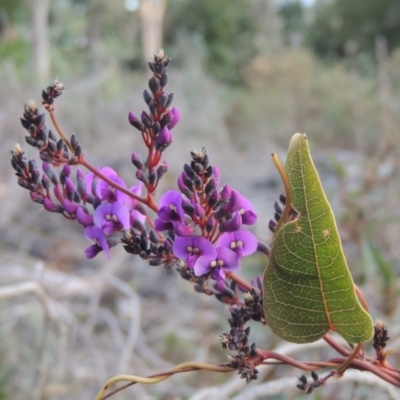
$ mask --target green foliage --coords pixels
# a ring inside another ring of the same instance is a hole
[[[317,54],[324,57],[329,56],[337,56],[342,57],[360,52],[374,53],[376,36],[382,35],[386,37],[390,50],[400,45],[400,2],[397,0],[334,0],[332,1],[321,1],[317,3],[313,11],[315,13],[314,21],[309,27],[309,43]]]
[[[255,33],[256,29],[251,10],[251,2],[247,0],[184,0],[171,2],[171,7],[167,9],[167,28],[166,37],[169,42],[176,41],[178,32],[183,32],[192,35],[199,35],[205,42],[207,49],[207,66],[213,75],[221,80],[235,83],[241,81],[240,74],[241,68],[248,63],[249,59],[255,54]]]
[[[272,331],[278,336],[290,342],[305,343],[318,340],[331,330],[337,331],[346,341],[353,343],[360,343],[371,339],[373,332],[372,319],[357,300],[353,282],[343,252],[333,213],[322,188],[320,180],[312,160],[305,135],[295,134],[290,142],[285,169],[292,197],[291,203],[300,215],[295,220],[278,224],[273,239],[269,261],[264,278],[264,309],[267,321]]]

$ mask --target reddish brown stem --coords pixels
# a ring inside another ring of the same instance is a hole
[[[71,152],[75,152],[74,151],[69,140],[63,131],[56,118],[53,110],[49,110],[49,114],[52,122],[55,128],[60,136],[66,144],[71,151]]]
[[[249,283],[242,278],[232,272],[227,272],[226,277],[231,280],[234,281],[240,285],[244,287],[250,291],[254,289],[258,292],[258,289],[254,287]]]
[[[157,213],[158,212],[158,208],[152,197],[148,196],[145,198],[140,197],[110,179],[99,171],[89,163],[82,157],[78,160],[80,164],[92,172],[98,177],[106,182],[111,186],[116,189],[139,201],[147,206]]]

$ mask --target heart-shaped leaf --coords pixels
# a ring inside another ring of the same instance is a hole
[[[264,277],[264,309],[267,322],[274,333],[282,339],[297,343],[306,343],[318,340],[329,331],[337,331],[347,342],[360,343],[369,340],[373,334],[373,325],[371,317],[362,307],[357,298],[353,281],[344,256],[334,216],[323,190],[309,151],[306,135],[295,134],[290,143],[285,166],[285,171],[290,189],[292,206],[300,214],[292,221],[279,223],[274,234],[269,260]]]

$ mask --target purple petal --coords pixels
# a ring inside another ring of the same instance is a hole
[[[219,226],[219,230],[222,232],[232,232],[236,231],[240,229],[242,225],[242,219],[239,213],[235,212],[233,216],[230,220],[226,221],[222,221]]]
[[[215,258],[216,254],[216,250],[211,242],[205,238],[200,236],[187,236],[185,237],[176,237],[173,246],[173,252],[176,257],[183,259],[187,259],[191,255],[196,257],[205,256],[211,258]]]
[[[228,213],[232,213],[237,211],[242,208],[243,200],[243,196],[237,191],[232,189],[230,198],[228,203],[224,208],[224,212]]]
[[[92,225],[93,226],[89,226],[84,229],[84,236],[91,241],[94,242],[94,246],[98,247],[106,252],[108,259],[110,258],[109,246],[100,228],[96,226]],[[86,249],[86,254],[88,257],[88,252],[92,257],[90,258],[92,258],[101,250],[95,251],[97,250],[93,248],[93,246],[90,246],[90,247]]]
[[[95,211],[93,218],[95,226],[102,227],[106,221],[112,222],[116,225],[114,231],[122,228],[122,229],[126,230],[130,228],[130,217],[128,209],[123,205],[117,202],[113,203],[104,203],[99,206]]]
[[[165,193],[161,198],[159,202],[159,210],[158,214],[159,218],[166,222],[173,220],[183,222],[184,220],[184,212],[182,206],[183,199],[181,193],[175,190],[170,190]]]
[[[251,210],[246,210],[242,215],[242,223],[246,225],[253,225],[257,220],[257,216],[255,212]]]
[[[193,227],[186,225],[178,221],[178,222],[173,221],[171,222],[174,228],[174,232],[179,236],[188,236],[193,235],[194,230]]]
[[[218,240],[216,244],[218,246],[223,246],[230,249],[236,253],[239,258],[253,254],[257,250],[258,242],[257,238],[252,232],[242,229],[235,232],[229,233],[223,233]]]
[[[208,257],[200,256],[196,261],[196,262],[193,267],[195,275],[197,276],[201,276],[206,274],[210,271],[212,267],[211,266],[212,263],[215,263],[215,260]]]
[[[234,271],[240,269],[240,261],[236,253],[228,248],[226,247],[219,247],[215,250],[217,251],[217,256],[216,260],[219,267],[219,268],[223,268],[226,271]]]

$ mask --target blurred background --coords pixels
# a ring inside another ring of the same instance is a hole
[[[148,78],[147,63],[161,47],[172,60],[167,91],[175,93],[174,104],[181,111],[182,121],[174,130],[174,142],[163,155],[171,167],[161,189],[173,188],[183,164],[190,160],[190,151],[206,146],[212,164],[220,167],[223,184],[228,183],[251,200],[260,218],[254,230],[261,240],[269,242],[268,222],[273,216],[273,202],[283,189],[270,157],[272,150],[284,157],[289,140],[295,132],[305,132],[326,192],[334,210],[351,272],[367,298],[373,318],[389,324],[390,348],[400,347],[400,310],[398,306],[400,263],[400,176],[400,0],[52,0],[0,0],[0,133],[2,141],[0,171],[0,282],[3,290],[0,303],[0,399],[92,399],[107,378],[120,373],[143,375],[164,371],[181,362],[192,360],[217,363],[227,362],[226,352],[221,350],[217,336],[228,330],[229,311],[215,299],[199,294],[175,272],[145,265],[119,248],[113,248],[110,262],[103,254],[88,262],[83,251],[88,246],[78,225],[42,210],[17,183],[9,162],[9,150],[19,141],[30,158],[38,155],[24,143],[25,133],[19,122],[24,102],[34,99],[40,104],[40,92],[57,77],[67,89],[56,105],[58,118],[67,134],[76,133],[93,165],[115,167],[130,187],[135,184],[134,169],[130,162],[131,151],[145,152],[137,132],[127,123],[128,110],[139,114],[144,108],[142,93]],[[234,374],[225,376],[192,372],[153,386],[135,386],[115,395],[114,399],[303,399],[295,384],[300,371],[285,366],[262,371],[259,382],[247,385]],[[316,391],[310,398],[341,399],[399,398],[399,391],[390,393],[372,381],[363,382],[350,376]],[[264,349],[280,348],[282,352],[306,360],[325,359],[333,354],[324,344],[292,346],[282,343],[265,328],[253,323],[251,339]],[[267,260],[256,256],[247,262],[241,274],[249,279],[262,274]],[[274,392],[254,393],[263,380],[285,383]],[[394,354],[389,361],[400,368],[399,356]]]

